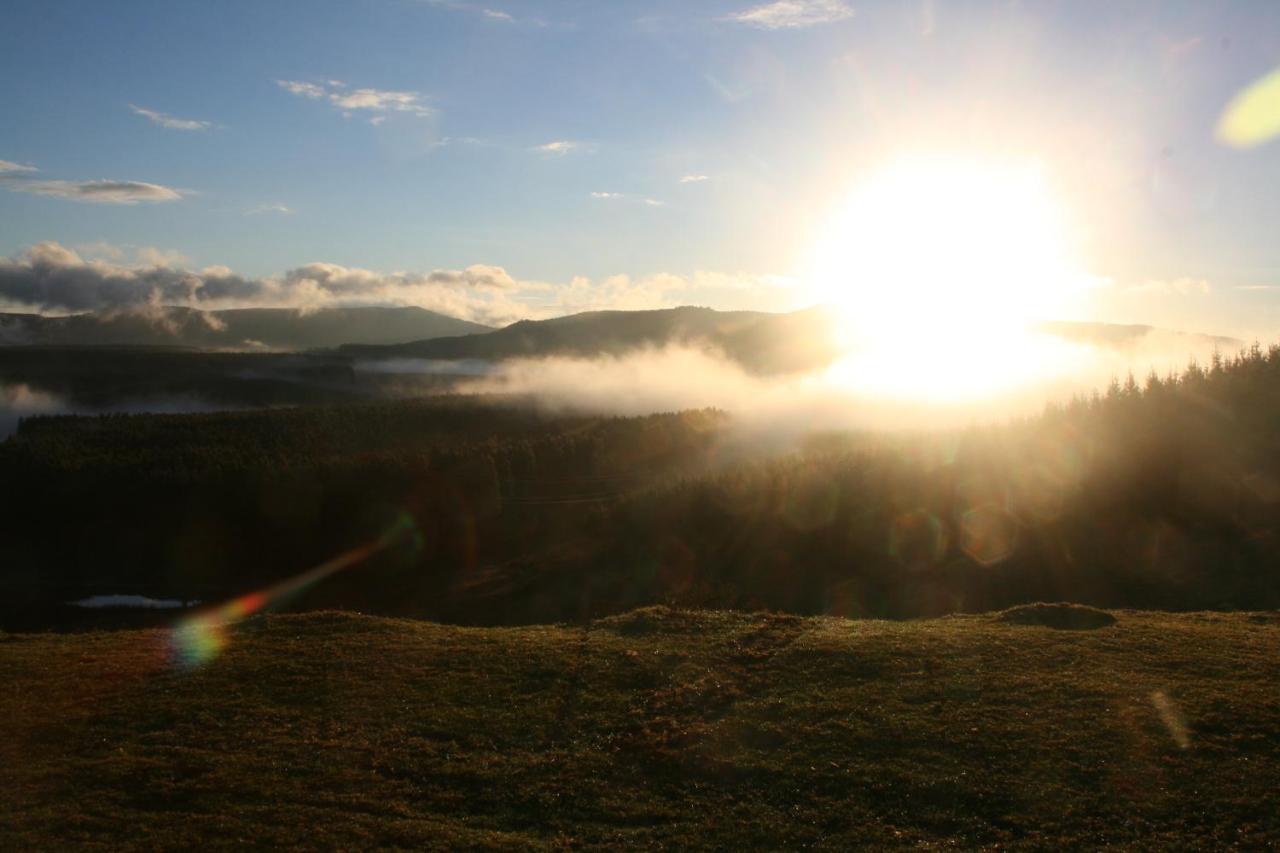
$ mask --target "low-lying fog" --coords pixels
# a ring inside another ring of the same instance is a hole
[[[605,414],[631,415],[712,406],[732,412],[741,426],[759,431],[792,433],[818,429],[854,429],[941,428],[1038,413],[1045,404],[1105,390],[1108,384],[1132,374],[1140,384],[1152,369],[1162,375],[1184,369],[1192,359],[1207,365],[1213,354],[1213,345],[1200,339],[1172,337],[1121,347],[1082,343],[1057,344],[1072,348],[1071,369],[972,396],[948,393],[946,374],[940,370],[935,394],[912,397],[869,392],[850,381],[850,361],[837,362],[824,370],[801,375],[765,377],[753,374],[720,353],[681,345],[597,358],[556,357],[489,362],[480,360],[450,361],[409,359],[363,360],[353,366],[357,384],[367,385],[371,397],[404,397],[449,390],[465,393],[495,393],[533,397],[547,408]],[[49,414],[166,413],[202,412],[246,407],[211,403],[196,394],[115,401],[102,406],[87,406],[26,383],[0,384],[0,439],[14,434],[21,418]],[[944,366],[950,354],[909,353],[915,365],[932,357]],[[888,378],[898,366],[891,362],[884,367]],[[868,367],[865,362],[856,366],[864,376]]]
[[[32,387],[25,383],[0,384],[0,441],[16,433],[21,418],[43,415],[87,415],[133,413],[183,413],[225,410],[230,407],[216,405],[193,396],[179,396],[163,398],[122,401],[106,406],[88,406],[76,404],[63,396]]]
[[[1162,376],[1185,369],[1192,360],[1207,366],[1214,353],[1213,344],[1180,340],[1119,348],[1080,343],[1060,344],[1073,349],[1072,368],[1041,378],[970,396],[951,394],[942,379],[935,395],[903,396],[860,390],[850,379],[851,362],[838,362],[819,372],[785,377],[763,377],[751,374],[736,363],[709,351],[674,346],[616,357],[512,360],[496,365],[489,373],[458,385],[462,392],[531,395],[550,408],[623,415],[714,406],[732,412],[740,425],[766,430],[939,428],[1037,414],[1048,403],[1069,401],[1073,396],[1104,392],[1113,380],[1124,382],[1131,373],[1140,385],[1153,370]],[[865,362],[856,368],[865,373]]]

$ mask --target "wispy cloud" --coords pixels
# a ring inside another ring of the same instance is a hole
[[[507,23],[517,23],[517,18],[508,12],[501,10],[477,5],[459,0],[425,0],[429,5],[444,9],[476,14],[489,20]],[[541,26],[545,25],[541,20],[526,18],[521,17],[520,22]]]
[[[683,175],[679,180],[679,183],[684,184],[703,182],[709,180],[709,176],[700,174]]]
[[[184,197],[184,192],[158,184],[136,181],[96,180],[79,181],[65,180],[6,180],[1,185],[12,191],[58,198],[82,202],[129,205],[133,204],[176,201]]]
[[[285,215],[292,214],[294,210],[282,203],[270,203],[256,206],[245,211],[244,215],[249,216],[267,214],[280,214]]]
[[[604,200],[613,200],[637,202],[652,207],[660,207],[665,205],[665,202],[654,198],[637,196],[617,192],[605,191],[594,191],[589,194],[593,199]]]
[[[776,0],[772,2],[727,15],[726,20],[768,30],[801,28],[838,22],[853,17],[854,9],[842,0]]]
[[[175,201],[184,197],[188,192],[157,184],[137,181],[36,179],[30,175],[39,171],[35,166],[0,160],[0,186],[10,191],[65,199],[84,202],[131,205],[141,202],[160,202]]]
[[[213,126],[212,122],[201,120],[180,118],[157,111],[130,104],[129,108],[136,114],[145,117],[153,123],[167,129],[189,131],[200,131],[209,129]]]
[[[1149,280],[1124,288],[1130,292],[1137,292],[1176,295],[1180,296],[1203,295],[1211,293],[1212,287],[1207,280],[1188,277],[1166,280]]]
[[[423,93],[409,90],[386,90],[371,88],[354,88],[338,80],[328,80],[321,83],[289,80],[277,80],[277,85],[291,94],[308,99],[325,101],[348,117],[357,111],[374,114],[368,119],[373,125],[381,124],[389,114],[397,113],[422,117],[434,115],[436,110],[425,102]]]
[[[566,155],[573,152],[584,151],[588,150],[588,146],[581,142],[570,140],[557,140],[535,146],[534,150],[542,154],[560,156]]]

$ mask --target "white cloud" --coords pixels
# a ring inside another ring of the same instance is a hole
[[[489,20],[507,23],[517,23],[517,19],[511,14],[505,11],[476,5],[458,0],[426,0],[427,4],[440,8],[456,11],[477,14]],[[521,18],[521,22],[538,26],[544,26],[544,23],[535,19]]]
[[[771,30],[800,28],[837,22],[854,16],[854,9],[842,0],[776,0],[771,2],[728,15],[724,19],[758,28]]]
[[[39,170],[35,166],[20,164],[4,160],[0,160],[0,174],[12,174],[34,172]]]
[[[143,116],[155,124],[167,129],[190,131],[198,131],[210,129],[214,125],[209,121],[179,118],[160,112],[129,104],[130,109],[136,114]]]
[[[319,99],[325,97],[326,89],[321,85],[297,81],[276,80],[279,86],[292,94],[313,99]],[[343,85],[340,80],[326,81],[333,86],[339,86]]]
[[[617,200],[637,202],[652,207],[660,207],[665,206],[665,202],[654,198],[633,196],[623,193],[607,191],[594,191],[590,193],[592,198],[603,200]]]
[[[290,214],[294,211],[283,203],[270,203],[256,206],[245,211],[245,215],[276,214]]]
[[[683,175],[679,180],[679,183],[683,184],[704,182],[710,179],[707,175],[697,174]]]
[[[338,80],[327,80],[320,84],[301,81],[277,80],[277,85],[286,91],[297,96],[313,100],[325,100],[345,115],[360,111],[375,114],[368,120],[375,125],[384,122],[388,114],[397,113],[422,117],[434,115],[435,109],[423,101],[425,96],[418,92],[409,90],[386,90],[371,88],[353,88]]]
[[[11,191],[54,197],[83,202],[131,205],[142,202],[166,202],[179,200],[184,197],[184,192],[162,185],[137,181],[95,180],[81,181],[58,180],[8,180],[3,182],[3,186]]]
[[[541,145],[535,146],[534,150],[544,154],[555,155],[564,155],[584,148],[582,143],[570,140],[556,140]]]

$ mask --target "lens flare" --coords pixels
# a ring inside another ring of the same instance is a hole
[[[1220,141],[1233,147],[1246,148],[1257,146],[1280,134],[1280,69],[1276,69],[1258,80],[1239,93],[1229,102],[1216,128],[1216,135]]]
[[[936,516],[924,509],[917,509],[902,514],[893,520],[889,530],[888,552],[893,559],[910,571],[921,572],[931,569],[937,565],[945,555],[949,546],[950,538],[944,525]]]
[[[216,658],[229,644],[231,627],[238,622],[267,608],[276,607],[324,579],[363,562],[374,555],[402,542],[407,542],[414,547],[420,547],[421,534],[409,513],[401,513],[393,524],[377,539],[343,553],[309,570],[271,586],[242,596],[215,608],[209,609],[179,622],[170,632],[169,643],[172,661],[181,669],[190,670],[201,667]]]

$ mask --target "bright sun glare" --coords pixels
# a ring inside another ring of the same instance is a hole
[[[896,397],[948,401],[982,397],[1056,375],[1074,366],[1083,355],[1080,348],[1036,332],[1034,321],[1064,316],[1087,283],[1072,256],[1065,217],[1037,166],[935,158],[902,160],[871,175],[831,217],[815,248],[811,277],[819,300],[837,309],[848,356],[833,368],[833,379],[856,390]]]

